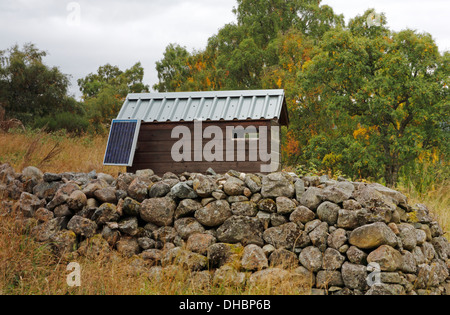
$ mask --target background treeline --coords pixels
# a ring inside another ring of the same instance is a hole
[[[415,185],[417,189],[429,189],[431,183],[446,182],[450,176],[448,158],[450,152],[449,135],[449,96],[450,52],[441,53],[431,35],[411,30],[396,32],[389,29],[385,15],[369,10],[345,23],[343,15],[336,15],[332,9],[316,0],[238,0],[234,11],[238,22],[227,24],[210,37],[204,49],[191,52],[181,45],[175,43],[168,45],[160,61],[156,63],[159,81],[152,88],[159,92],[285,88],[291,125],[283,130],[283,160],[286,167],[290,167],[301,173],[315,172],[385,181],[389,185],[402,184]],[[68,77],[55,68],[46,67],[42,60],[46,53],[29,44],[20,49],[17,45],[0,53],[0,101],[5,109],[8,117],[21,119],[27,125],[37,127],[47,126],[49,130],[65,129],[70,132],[84,132],[101,133],[118,112],[127,94],[131,92],[148,92],[150,87],[143,84],[144,70],[139,62],[126,71],[108,64],[77,82],[83,95],[81,103],[67,95]]]

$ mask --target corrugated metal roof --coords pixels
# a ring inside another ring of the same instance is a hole
[[[221,121],[242,120],[281,119],[283,109],[285,113],[285,124],[287,124],[287,112],[285,108],[284,90],[249,90],[245,91],[221,91],[199,92],[155,93],[149,93],[129,94],[117,118],[118,119],[139,119],[145,122],[171,122],[202,120]]]

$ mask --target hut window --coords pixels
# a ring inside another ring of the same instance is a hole
[[[259,133],[257,132],[245,132],[245,130],[241,130],[237,131],[234,131],[233,134],[233,140],[258,140],[259,138]]]

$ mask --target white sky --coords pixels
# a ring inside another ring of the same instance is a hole
[[[232,10],[236,4],[235,0],[90,0],[69,1],[53,0],[0,0],[0,50],[6,49],[15,44],[34,43],[40,49],[49,53],[44,62],[51,66],[58,66],[62,72],[72,76],[71,94],[80,95],[76,80],[96,71],[98,67],[107,63],[119,66],[123,71],[140,60],[145,70],[145,83],[151,86],[157,82],[155,62],[161,59],[165,48],[170,42],[186,46],[189,51],[203,49],[206,45],[208,38],[213,35],[223,26],[236,20]],[[390,28],[397,31],[408,28],[431,33],[437,42],[441,51],[450,50],[450,0],[325,0],[321,3],[330,5],[337,14],[344,14],[346,20],[362,14],[370,7],[386,14]]]

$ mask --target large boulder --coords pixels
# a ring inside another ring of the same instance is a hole
[[[207,227],[215,227],[220,225],[224,223],[227,219],[233,215],[229,203],[225,200],[217,200],[208,204],[204,207],[200,209],[195,212],[195,218],[203,225]]]
[[[294,197],[295,191],[294,185],[292,177],[289,174],[281,172],[276,173],[272,173],[267,175],[263,177],[262,184],[261,195],[265,198],[276,198],[282,196],[290,198]]]
[[[388,226],[384,223],[380,222],[376,222],[376,223],[365,225],[357,228],[350,233],[349,243],[362,249],[369,249],[376,248],[382,245],[389,245],[393,247],[397,246],[397,237]]]
[[[220,242],[229,243],[255,244],[260,246],[264,246],[264,241],[262,237],[264,228],[261,222],[258,218],[254,217],[242,216],[237,216],[233,215],[224,222],[217,230],[217,237]]]
[[[168,197],[163,197],[161,198],[157,198],[147,199],[142,202],[140,209],[140,215],[143,220],[147,222],[155,224],[159,226],[168,226],[172,224],[174,219],[174,214],[177,206],[174,200]]]

